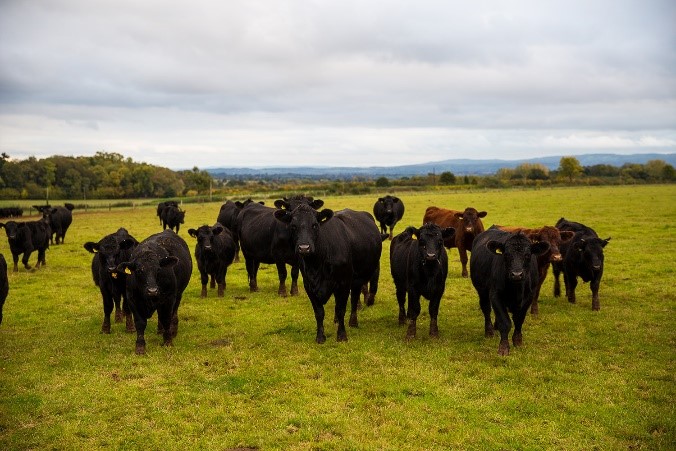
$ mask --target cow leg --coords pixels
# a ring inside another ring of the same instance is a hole
[[[146,352],[146,344],[144,336],[145,331],[147,324],[147,319],[142,317],[134,311],[133,314],[135,326],[137,334],[135,353],[138,355],[144,355]]]
[[[590,287],[592,294],[592,310],[596,311],[600,310],[599,292],[601,276],[599,276],[594,278],[590,283]]]
[[[276,262],[277,269],[279,281],[278,295],[283,297],[287,297],[287,291],[285,283],[287,278],[288,272],[287,274],[286,264],[283,262]]]
[[[439,308],[441,298],[438,299],[430,300],[429,307],[430,322],[430,326],[429,335],[434,338],[438,338],[439,334],[437,322]]]
[[[103,305],[104,317],[101,329],[101,333],[107,334],[111,334],[111,314],[113,310],[114,304],[114,300],[111,294],[102,290],[102,299]]]
[[[512,342],[515,347],[521,346],[523,344],[522,331],[522,326],[525,319],[526,314],[527,310],[527,307],[513,314],[514,326],[514,332],[512,336]]]
[[[420,301],[420,295],[412,290],[408,290],[408,309],[407,316],[409,320],[409,323],[406,335],[406,339],[410,340],[415,338],[417,330],[416,326],[417,320],[421,310]]]
[[[22,260],[22,263],[27,271],[31,269],[29,262],[30,253],[24,253]]]
[[[157,310],[158,318],[158,324],[162,323],[163,346],[173,346],[172,337],[173,337],[172,330],[172,311],[171,307],[167,306],[163,306]]]
[[[209,279],[209,274],[204,270],[200,270],[201,290],[200,298],[206,298],[207,296],[207,286]]]
[[[13,270],[14,272],[18,272],[18,254],[13,254],[13,262],[14,266]]]
[[[485,324],[485,337],[490,338],[494,336],[494,328],[491,319],[491,306],[490,299],[488,293],[479,293],[479,299],[480,307],[484,316]]]
[[[468,260],[467,251],[462,247],[458,247],[459,254],[462,267],[462,277],[466,278],[468,277],[467,264]]]
[[[578,283],[577,276],[573,275],[568,275],[564,271],[564,280],[567,298],[570,303],[576,303],[576,298],[575,291]]]
[[[125,318],[125,328],[126,332],[130,333],[135,331],[134,321],[132,315],[129,303],[126,297],[126,295],[122,295],[122,308]]]
[[[218,287],[217,297],[224,297],[224,293],[226,288],[226,282],[227,266],[224,265],[224,269],[220,270],[217,275],[217,280],[216,280]]]
[[[112,300],[114,304],[115,314],[115,323],[121,323],[122,321],[123,314],[121,308],[121,296],[119,292],[113,286]]]
[[[554,280],[554,291],[553,293],[554,297],[559,297],[561,293],[560,283],[559,276],[561,271],[560,270],[557,266],[558,265],[552,265],[552,269]]]
[[[325,312],[324,307],[321,303],[317,301],[311,300],[315,316],[317,329],[316,334],[316,343],[321,344],[326,341],[326,337],[324,333],[324,320]]]
[[[405,287],[396,287],[396,294],[397,300],[399,307],[399,317],[398,319],[400,327],[406,323],[406,312],[405,308],[406,300],[406,291]]]
[[[347,302],[350,293],[350,288],[341,288],[334,292],[335,302],[335,320],[338,324],[337,335],[337,341],[348,341],[344,320],[346,312]]]
[[[350,292],[351,308],[351,313],[348,325],[351,327],[358,327],[358,317],[357,313],[360,307],[360,303],[361,289],[364,287],[353,287]]]
[[[369,284],[369,292],[368,297],[365,301],[367,306],[372,306],[375,302],[375,298],[378,288],[380,268],[381,267],[377,266],[374,271],[370,279]]]
[[[291,296],[295,296],[299,294],[298,282],[299,274],[299,266],[298,264],[295,264],[291,265],[291,280],[292,278],[290,293]]]
[[[500,333],[500,342],[498,350],[498,355],[505,356],[509,354],[509,342],[508,337],[511,326],[511,321],[506,307],[502,306],[497,294],[492,291],[490,292],[491,305],[496,317],[496,325]]]
[[[216,281],[214,276],[212,273],[210,280],[210,288],[213,289],[216,287]]]
[[[259,290],[257,284],[257,273],[260,263],[252,258],[247,258],[245,255],[245,262],[248,275],[249,281],[250,292],[256,292]]]
[[[544,281],[544,279],[540,279],[540,280],[534,290],[532,302],[531,307],[531,314],[537,316],[539,313],[539,308],[538,301],[541,287]]]

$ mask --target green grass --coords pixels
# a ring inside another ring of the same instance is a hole
[[[360,328],[348,328],[348,343],[335,342],[335,325],[326,320],[327,343],[316,345],[313,311],[303,289],[298,297],[278,298],[275,266],[264,266],[259,274],[260,293],[249,293],[243,261],[230,267],[225,298],[199,298],[200,284],[196,268],[179,312],[179,332],[172,348],[161,347],[161,337],[147,332],[147,356],[134,355],[134,335],[125,334],[123,324],[113,324],[112,335],[99,334],[102,318],[101,296],[90,278],[91,256],[81,245],[124,226],[140,240],[160,230],[153,207],[76,212],[65,243],[47,251],[47,268],[10,274],[10,291],[0,332],[0,449],[346,449],[672,449],[676,446],[675,307],[676,188],[672,185],[504,191],[395,193],[405,201],[406,213],[395,234],[408,225],[419,225],[428,205],[459,209],[470,205],[489,212],[484,224],[536,226],[555,223],[560,216],[590,225],[604,238],[613,236],[606,250],[606,266],[600,292],[601,312],[592,312],[588,283],[578,285],[578,304],[553,298],[551,273],[542,290],[539,317],[528,316],[524,325],[524,345],[503,358],[497,355],[498,339],[485,339],[476,293],[468,279],[461,278],[457,250],[450,250],[449,277],[439,316],[440,339],[429,339],[425,300],[417,340],[406,342],[404,328],[397,326],[398,311],[389,269],[389,242],[384,243],[380,286],[375,305],[359,312]],[[186,222],[180,234],[193,247],[186,229],[215,221],[220,203],[187,205]],[[327,209],[348,207],[370,211],[377,196],[324,197]],[[4,233],[0,250],[11,260]],[[332,318],[333,303],[329,301],[327,318]]]

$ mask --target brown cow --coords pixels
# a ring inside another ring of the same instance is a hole
[[[474,238],[485,230],[481,219],[487,215],[486,211],[478,212],[475,208],[469,207],[462,211],[451,210],[432,206],[427,208],[423,220],[423,224],[430,222],[437,224],[442,228],[453,227],[456,231],[455,236],[444,241],[444,246],[449,249],[456,246],[458,249],[462,266],[462,277],[468,277],[467,266],[468,259],[467,254],[467,250],[471,250]]]
[[[546,242],[550,245],[550,249],[545,254],[539,255],[537,259],[539,278],[537,286],[533,293],[533,300],[531,306],[531,314],[536,315],[539,313],[538,300],[541,287],[546,277],[551,262],[562,262],[562,256],[559,247],[561,244],[570,240],[574,237],[574,232],[559,231],[556,227],[550,226],[544,226],[540,228],[511,227],[509,226],[496,226],[502,230],[515,233],[521,232],[527,236],[533,243],[542,242]]]

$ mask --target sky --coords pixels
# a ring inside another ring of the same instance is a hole
[[[593,153],[675,153],[676,143],[676,3],[672,0],[496,0],[492,1],[418,0],[228,0],[224,1],[118,0],[0,0],[0,151],[18,159],[56,155],[88,156],[100,151],[119,153],[136,161],[172,168],[315,166],[393,166],[459,158],[504,160]]]

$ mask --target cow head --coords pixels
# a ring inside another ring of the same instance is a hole
[[[113,278],[118,278],[118,273],[117,267],[123,260],[129,256],[127,251],[139,244],[134,238],[128,235],[126,229],[120,228],[116,234],[107,235],[98,242],[86,242],[83,247],[91,253],[95,254],[99,259],[102,268],[105,268]],[[121,245],[121,236],[124,236],[123,240],[128,240],[129,247],[125,246],[124,249]]]
[[[387,196],[379,198],[377,202],[381,204],[384,208],[386,213],[391,214],[393,211],[394,205],[400,202],[400,198],[389,195],[387,195]]]
[[[18,223],[14,221],[9,221],[6,223],[0,223],[0,228],[4,228],[6,232],[7,237],[9,241],[13,241],[17,239],[21,235],[22,229],[27,225],[24,223]]]
[[[443,244],[445,239],[451,239],[455,234],[455,229],[451,227],[446,228],[442,228],[433,223],[427,223],[418,229],[414,227],[409,227],[405,230],[417,239],[418,247],[418,255],[423,264],[429,262],[434,262],[439,263],[441,260],[441,256],[445,251]]]
[[[485,230],[482,222],[480,218],[484,218],[488,213],[485,211],[478,212],[475,208],[468,207],[461,213],[459,212],[454,215],[457,219],[461,221],[460,227],[465,233],[477,235]]]
[[[504,242],[493,240],[487,241],[486,246],[489,251],[503,259],[508,279],[515,282],[524,280],[530,269],[530,263],[532,255],[536,257],[549,251],[550,247],[549,243],[543,241],[534,243],[525,235],[520,233],[510,235]]]
[[[324,205],[324,201],[319,199],[315,200],[312,196],[297,195],[289,198],[285,198],[281,199],[275,201],[274,204],[277,209],[285,209],[290,211],[294,209],[301,204],[305,204],[310,205],[313,209],[317,210]]]
[[[584,238],[576,239],[572,246],[572,252],[577,253],[587,267],[594,271],[598,271],[602,269],[604,259],[603,248],[607,245],[611,238],[603,239],[592,237],[586,237]]]
[[[219,224],[212,227],[207,225],[200,226],[198,229],[192,229],[192,228],[188,230],[189,235],[197,239],[197,245],[207,252],[211,252],[214,238],[216,236],[223,232],[224,228]]]
[[[135,286],[152,305],[157,305],[161,302],[160,295],[160,288],[158,284],[158,276],[163,269],[170,268],[178,263],[178,258],[174,256],[162,255],[150,250],[144,250],[132,256],[130,261],[120,263],[117,267],[117,271],[128,275],[131,286]]]
[[[549,226],[545,226],[540,229],[537,229],[527,234],[528,238],[535,243],[538,242],[547,242],[550,246],[550,252],[549,261],[553,263],[562,261],[562,257],[560,249],[561,244],[569,241],[575,236],[574,232],[566,231],[560,231],[555,227]]]
[[[276,219],[289,225],[292,244],[295,252],[302,256],[314,254],[317,238],[319,234],[320,226],[324,224],[332,218],[334,214],[333,210],[327,209],[317,211],[307,204],[301,204],[292,211],[279,209],[274,211],[274,215]]]

